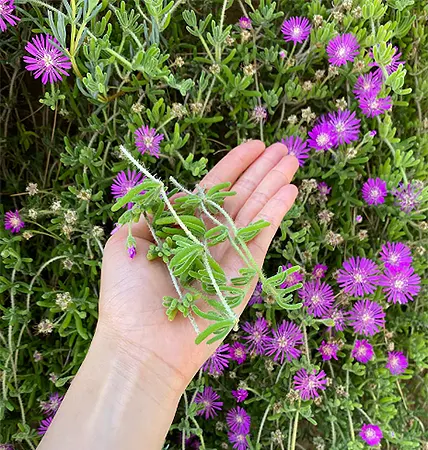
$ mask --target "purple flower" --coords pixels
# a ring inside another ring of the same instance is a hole
[[[111,186],[111,190],[113,197],[117,199],[125,196],[130,190],[136,186],[141,183],[144,178],[141,173],[128,169],[127,172],[123,171],[117,174]],[[133,203],[129,201],[128,205],[128,209],[132,208]],[[146,191],[142,191],[141,194],[145,192]]]
[[[127,252],[128,250],[128,255],[130,259],[134,259],[136,255],[136,247],[133,245],[132,245],[128,247]]]
[[[303,335],[297,326],[293,323],[284,320],[278,328],[277,330],[272,330],[273,337],[270,338],[266,346],[266,354],[270,356],[274,354],[274,361],[278,361],[282,364],[286,355],[288,362],[299,357],[301,353],[297,346],[303,343]]]
[[[366,299],[367,300],[361,300],[356,302],[349,314],[350,318],[350,324],[354,329],[355,332],[367,336],[371,336],[380,331],[380,327],[383,327],[385,323],[385,314],[381,306],[377,303]]]
[[[348,60],[352,62],[359,53],[359,44],[357,39],[352,33],[346,33],[348,34],[339,35],[332,39],[328,44],[326,50],[329,57],[329,61],[332,65],[339,66],[345,65]]]
[[[367,340],[364,339],[360,340],[356,340],[354,347],[352,350],[351,355],[357,361],[361,363],[365,364],[372,359],[374,355],[373,347]]]
[[[245,401],[248,396],[248,391],[245,389],[244,389],[239,388],[239,389],[230,391],[234,397],[235,397],[237,402],[240,403],[244,401]]]
[[[13,233],[18,233],[25,225],[24,221],[21,218],[18,210],[13,211],[10,211],[6,213],[4,219],[4,223],[5,229],[9,230]]]
[[[0,450],[14,450],[14,448],[12,444],[0,444]]]
[[[246,30],[251,29],[252,25],[252,22],[250,18],[244,16],[239,19],[239,27],[244,30],[244,29]]]
[[[330,113],[328,115],[328,121],[334,128],[336,136],[336,140],[338,144],[348,144],[354,141],[358,140],[360,129],[360,120],[356,118],[355,112],[350,112],[349,110],[339,111]]]
[[[312,273],[312,277],[316,279],[319,279],[324,278],[326,273],[328,269],[328,266],[326,265],[320,264],[316,264],[313,269]]]
[[[245,450],[249,447],[248,445],[247,438],[247,434],[230,432],[231,433],[228,433],[229,442],[233,444],[233,448],[236,450]]]
[[[337,134],[334,126],[327,122],[323,121],[315,126],[312,130],[308,132],[310,138],[307,142],[310,148],[313,148],[317,151],[326,151],[337,145]]]
[[[370,259],[358,257],[353,257],[343,262],[343,268],[339,270],[337,281],[341,288],[349,295],[361,297],[367,294],[374,294],[379,278],[377,265],[372,261]]]
[[[46,433],[53,420],[53,416],[50,416],[42,420],[41,421],[38,428],[37,433],[42,436],[43,435]]]
[[[381,78],[378,74],[372,72],[359,76],[354,86],[354,90],[353,91],[357,99],[364,97],[372,98],[377,96],[381,90],[382,86],[382,82]]]
[[[385,267],[397,267],[410,266],[412,263],[412,256],[409,247],[400,242],[387,242],[386,245],[382,245],[380,253],[380,258],[384,263]]]
[[[244,345],[238,342],[234,342],[230,347],[230,358],[235,361],[239,364],[241,364],[246,360],[247,354],[246,349]]]
[[[298,160],[300,166],[303,166],[305,164],[305,160],[309,157],[309,150],[307,147],[307,143],[303,141],[300,137],[296,136],[290,136],[283,139],[281,139],[281,143],[285,145],[288,150],[288,154],[295,156]]]
[[[121,227],[122,226],[118,223],[115,223],[113,228],[111,232],[110,231],[110,235],[114,235]]]
[[[242,325],[242,329],[249,335],[243,337],[247,342],[249,352],[261,355],[265,354],[266,345],[270,339],[268,335],[269,331],[269,326],[266,320],[262,317],[259,317],[253,325],[248,322],[246,322]]]
[[[68,57],[59,49],[60,45],[56,39],[49,35],[38,35],[33,38],[31,42],[28,42],[25,48],[28,53],[33,56],[24,56],[23,58],[25,63],[27,63],[26,69],[31,72],[34,72],[35,80],[41,76],[42,76],[42,83],[47,85],[47,82],[53,83],[57,81],[61,81],[63,75],[68,76],[70,75],[65,70],[71,68],[71,63]]]
[[[320,194],[326,196],[331,192],[331,187],[328,186],[327,183],[323,182],[319,182],[317,186],[317,188]]]
[[[357,215],[355,219],[356,223],[362,223],[363,219],[364,218],[360,215]]]
[[[381,204],[385,202],[385,198],[387,194],[387,186],[385,181],[379,178],[374,179],[370,177],[364,184],[362,188],[362,194],[363,198],[368,205],[376,205]]]
[[[251,419],[247,412],[242,407],[238,406],[230,410],[229,410],[226,416],[226,420],[227,424],[231,431],[236,433],[243,434],[248,434],[250,430]]]
[[[334,306],[330,313],[325,316],[322,316],[323,319],[330,319],[334,321],[334,326],[328,328],[333,328],[337,331],[342,331],[346,328],[347,322],[349,318],[349,312],[348,312],[337,306]]]
[[[202,367],[203,371],[207,372],[211,375],[221,375],[224,371],[224,369],[228,367],[229,363],[230,355],[230,348],[229,344],[223,344],[218,347],[211,356],[204,364]]]
[[[286,277],[285,281],[281,284],[280,288],[285,289],[289,287],[293,286],[299,283],[304,279],[304,275],[299,271],[296,271]],[[286,264],[288,265],[282,266],[282,270],[285,271],[294,266],[290,263]]]
[[[389,369],[391,374],[394,375],[401,375],[399,374],[405,373],[404,372],[408,366],[408,361],[406,357],[402,352],[398,351],[388,352],[388,359],[387,363],[385,367]]]
[[[302,369],[298,370],[294,377],[294,386],[295,390],[300,391],[300,397],[304,400],[308,400],[319,396],[318,390],[326,390],[327,378],[325,372],[322,370],[317,374],[316,370],[309,374],[306,369]]]
[[[414,273],[414,269],[410,266],[402,266],[400,267],[386,267],[384,274],[380,276],[379,285],[383,286],[383,291],[388,302],[403,304],[405,304],[409,301],[413,301],[415,296],[419,293],[421,280],[418,274]]]
[[[383,114],[387,111],[391,109],[392,105],[391,96],[384,97],[386,98],[381,98],[374,96],[363,95],[363,96],[359,98],[359,106],[365,116],[370,117],[374,117]]]
[[[199,415],[204,415],[205,419],[211,419],[215,417],[222,408],[224,402],[218,401],[220,397],[210,386],[206,386],[202,392],[197,394],[195,398],[195,403],[203,406],[197,413]]]
[[[363,425],[359,434],[361,438],[365,441],[367,445],[371,446],[375,446],[379,445],[383,436],[381,429],[376,425],[370,424],[363,424]]]
[[[11,13],[15,10],[14,0],[0,0],[0,29],[3,33],[7,28],[7,22],[14,27],[20,19]]]
[[[49,400],[40,402],[40,407],[43,413],[48,415],[52,414],[53,415],[56,413],[60,406],[64,396],[60,396],[59,393],[54,393],[49,395]]]
[[[315,317],[321,317],[328,314],[330,311],[334,301],[334,292],[330,285],[324,282],[320,282],[319,280],[313,280],[304,283],[302,288],[299,291],[299,295],[307,309],[308,314],[312,315]]]
[[[142,126],[135,131],[135,143],[138,150],[143,156],[147,151],[152,156],[159,158],[160,150],[160,144],[164,138],[164,134],[157,134],[156,129],[146,126]]]
[[[397,53],[398,49],[395,45],[393,48],[393,54],[390,63],[385,66],[386,71],[389,75],[396,71],[398,68],[400,64],[404,64],[405,62],[399,60],[402,55],[401,53]],[[378,76],[383,78],[384,76],[383,72],[380,65],[375,61],[368,63],[369,68],[370,67],[378,67],[378,68],[374,73]],[[373,52],[373,50],[370,50],[370,55],[372,59],[374,57]]]
[[[398,188],[394,189],[392,193],[396,199],[396,205],[400,207],[401,210],[407,214],[416,209],[420,206],[421,202],[421,195],[423,190],[423,186],[421,182],[417,181],[418,182],[408,183],[406,186],[402,183],[399,184]]]
[[[262,288],[262,283],[258,282],[250,299],[248,303],[251,307],[251,305],[263,303]]]
[[[185,449],[188,450],[199,450],[201,444],[199,438],[195,435],[191,434],[188,438],[185,439]]]
[[[295,44],[299,43],[303,43],[308,37],[311,31],[311,27],[310,23],[308,19],[304,17],[291,17],[283,22],[281,29],[285,41],[288,42],[292,41]]]
[[[329,341],[329,342],[322,341],[321,345],[318,349],[322,357],[323,361],[331,360],[333,357],[336,361],[337,359],[337,353],[339,349],[339,347],[337,343],[333,341]]]

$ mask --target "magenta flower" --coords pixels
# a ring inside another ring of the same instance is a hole
[[[318,390],[326,390],[327,378],[325,373],[322,369],[317,375],[316,370],[309,374],[303,367],[302,369],[298,370],[293,379],[294,381],[294,386],[295,390],[299,391],[301,399],[306,400],[315,398],[319,396]]]
[[[383,114],[392,108],[392,103],[390,95],[384,98],[380,98],[375,96],[369,96],[365,95],[359,98],[359,106],[363,114],[368,117],[374,117]]]
[[[308,132],[310,138],[307,142],[310,148],[313,148],[317,151],[325,151],[330,149],[337,145],[337,134],[334,126],[327,122],[323,121],[315,126],[312,130]]]
[[[129,191],[140,183],[144,180],[144,178],[141,173],[128,169],[127,172],[123,171],[117,174],[111,186],[111,190],[113,197],[117,199],[125,196]],[[132,207],[133,203],[129,202],[127,206],[129,210]],[[142,194],[146,191],[142,191],[141,194]]]
[[[348,319],[349,319],[349,312],[348,312],[337,306],[334,306],[329,314],[321,317],[324,319],[331,319],[335,322],[334,326],[328,328],[332,328],[338,331],[342,331],[346,328]]]
[[[285,42],[292,42],[295,44],[299,43],[303,43],[309,36],[311,31],[311,27],[310,23],[308,19],[304,17],[291,17],[283,22],[281,29]]]
[[[389,75],[396,71],[398,68],[400,64],[405,64],[405,61],[401,61],[399,60],[402,55],[401,53],[397,53],[398,49],[395,45],[393,48],[393,54],[390,63],[385,66],[386,71]],[[375,67],[379,68],[373,73],[378,76],[383,78],[384,76],[383,72],[379,64],[375,61],[368,63],[369,68],[370,67]],[[372,59],[373,57],[373,50],[370,50],[370,55]]]
[[[381,78],[378,74],[372,72],[359,76],[354,86],[354,90],[353,91],[357,99],[364,97],[372,98],[377,96],[380,92],[382,88],[382,82]]]
[[[355,332],[367,336],[371,336],[379,332],[381,327],[384,327],[385,323],[385,313],[382,308],[378,303],[368,300],[360,300],[355,303],[349,314],[350,324],[354,329]]]
[[[391,375],[399,375],[403,373],[407,369],[408,365],[408,361],[406,357],[402,352],[398,351],[388,352],[388,359],[387,363],[385,367],[390,370]]]
[[[201,445],[199,438],[196,435],[192,434],[187,438],[185,440],[185,449],[188,450],[199,450]]]
[[[367,340],[364,339],[360,340],[356,340],[354,347],[352,350],[351,355],[357,361],[364,364],[368,363],[372,359],[374,355],[373,347]]]
[[[244,16],[239,19],[239,27],[244,30],[252,29],[251,28],[252,26],[252,22],[250,18]]]
[[[385,203],[385,198],[387,194],[387,186],[385,181],[379,178],[373,179],[375,178],[369,178],[364,184],[362,188],[362,196],[365,201],[368,205],[376,205]]]
[[[328,121],[334,128],[336,135],[336,140],[338,144],[349,144],[353,141],[357,141],[360,133],[360,119],[355,118],[355,113],[347,110],[334,112],[328,114]]]
[[[338,359],[337,357],[337,353],[339,349],[339,347],[337,343],[333,341],[329,341],[329,342],[322,341],[321,345],[318,350],[320,353],[322,357],[323,361],[331,360],[332,358],[336,360]]]
[[[239,388],[239,389],[230,391],[235,398],[238,403],[245,401],[248,396],[248,391],[245,389],[244,389]]]
[[[327,315],[330,311],[334,302],[334,292],[330,285],[324,282],[320,282],[319,280],[313,280],[304,283],[302,288],[299,291],[299,295],[307,309],[307,313],[315,317],[321,317]]]
[[[247,342],[248,347],[248,351],[257,355],[263,355],[266,350],[266,345],[269,341],[269,325],[263,317],[259,317],[253,325],[248,322],[246,322],[242,325],[242,329],[249,335],[243,337]]]
[[[249,446],[247,440],[247,434],[241,433],[229,432],[228,435],[229,442],[233,444],[233,448],[236,450],[244,450],[248,449]]]
[[[397,267],[410,266],[412,263],[412,256],[409,247],[404,244],[400,242],[387,242],[386,245],[382,245],[380,253],[380,258],[383,262],[386,268]]]
[[[367,294],[374,294],[379,278],[377,265],[372,261],[370,259],[358,257],[353,257],[343,262],[343,268],[339,270],[337,281],[340,287],[349,295],[361,297]]]
[[[0,0],[0,29],[3,33],[7,28],[7,22],[14,27],[20,19],[11,13],[15,10],[14,0]]]
[[[414,273],[414,269],[410,266],[402,266],[400,267],[386,267],[384,274],[380,276],[379,285],[384,287],[382,288],[388,302],[404,304],[414,300],[414,296],[419,295],[421,278],[418,274]]]
[[[57,411],[59,408],[64,397],[59,395],[58,393],[54,393],[49,395],[49,400],[40,402],[40,407],[43,413],[49,415],[54,415]]]
[[[146,126],[142,126],[135,131],[135,143],[138,150],[143,156],[147,151],[152,156],[159,158],[160,150],[160,144],[164,138],[164,134],[157,134],[156,129]]]
[[[238,406],[230,410],[229,410],[226,416],[226,420],[227,424],[231,431],[236,433],[243,434],[248,434],[250,430],[251,419],[247,412],[242,407]]]
[[[265,107],[257,105],[257,106],[254,107],[252,111],[252,117],[255,121],[260,123],[265,121],[267,119],[268,115],[267,110]]]
[[[300,137],[296,136],[290,136],[283,139],[281,139],[281,143],[285,145],[288,150],[288,154],[295,156],[298,160],[299,164],[301,167],[305,164],[305,160],[309,157],[309,150],[306,143]]]
[[[134,259],[136,255],[136,247],[133,245],[132,245],[127,248],[128,255],[130,259]]]
[[[284,283],[281,284],[280,288],[285,289],[289,287],[293,286],[299,283],[304,279],[304,275],[299,271],[297,271],[287,276],[284,282]],[[294,266],[290,263],[286,264],[288,265],[282,266],[282,270],[285,271]]]
[[[406,186],[402,183],[399,184],[398,188],[394,189],[392,193],[396,199],[395,204],[399,206],[401,210],[407,214],[416,209],[420,207],[421,201],[421,196],[423,189],[423,185],[418,180],[417,182],[409,183]]]
[[[0,450],[14,450],[14,448],[12,444],[7,444],[7,443],[5,444],[0,444]]]
[[[273,337],[269,338],[269,341],[266,346],[266,355],[274,355],[274,362],[279,360],[282,365],[285,357],[290,361],[299,357],[301,353],[297,346],[303,344],[303,335],[297,326],[293,323],[284,320],[276,330],[272,330]]]
[[[362,223],[363,219],[364,218],[360,215],[357,215],[355,219],[356,223]]]
[[[46,418],[41,420],[41,421],[38,428],[37,433],[42,436],[46,433],[53,420],[53,416],[50,416]]]
[[[238,342],[234,342],[230,347],[230,358],[235,361],[239,364],[241,364],[246,360],[247,354],[246,349],[244,345]]]
[[[326,196],[331,192],[331,187],[329,186],[324,182],[319,182],[317,186],[317,188],[320,194]]]
[[[195,403],[203,407],[197,413],[198,415],[202,415],[207,419],[211,419],[215,417],[222,408],[224,402],[218,401],[220,397],[210,386],[206,386],[202,392],[197,394],[195,398]]]
[[[4,219],[4,223],[5,229],[9,230],[13,233],[18,233],[25,225],[24,221],[21,218],[18,210],[13,211],[10,211],[6,213]]]
[[[56,39],[49,35],[36,35],[31,42],[28,42],[25,48],[26,50],[32,56],[24,56],[22,60],[27,64],[26,69],[31,72],[34,72],[35,80],[41,76],[42,76],[42,84],[52,83],[62,80],[63,75],[68,76],[70,75],[65,71],[72,67],[69,58],[59,49],[60,45]]]
[[[221,375],[228,366],[230,357],[230,348],[229,344],[223,344],[218,347],[211,356],[204,364],[202,367],[203,371],[207,372],[211,375]]]
[[[365,441],[367,445],[372,446],[378,446],[382,440],[383,436],[381,429],[376,425],[370,424],[366,425],[364,423],[359,434],[361,438]]]
[[[316,264],[313,269],[312,273],[312,277],[316,279],[320,279],[324,278],[326,273],[328,269],[328,266],[321,264]]]
[[[329,61],[332,65],[339,66],[345,65],[348,61],[352,62],[359,53],[359,44],[357,39],[352,33],[346,33],[348,34],[339,35],[332,39],[328,44],[326,50],[329,57]]]
[[[248,303],[251,307],[251,305],[263,303],[262,288],[262,283],[258,282],[250,299]]]

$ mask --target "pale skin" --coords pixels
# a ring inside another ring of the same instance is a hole
[[[168,321],[162,302],[162,296],[177,296],[167,269],[161,260],[147,261],[146,254],[152,239],[146,224],[141,221],[133,226],[133,234],[137,241],[137,255],[133,260],[129,259],[125,247],[127,229],[121,229],[110,238],[105,247],[101,279],[100,314],[96,332],[85,360],[72,383],[53,422],[38,448],[40,450],[142,450],[161,450],[181,397],[187,385],[215,349],[217,345],[195,344],[195,332],[189,321],[178,315],[173,322]],[[297,158],[287,154],[286,146],[278,143],[266,148],[262,141],[250,141],[231,150],[205,177],[199,184],[206,188],[227,181],[232,183],[231,190],[236,192],[235,196],[226,198],[224,207],[240,228],[262,218],[272,224],[263,230],[248,246],[256,262],[261,267],[269,246],[283,218],[295,201],[298,189],[290,182],[298,168]],[[228,243],[214,248],[212,254],[224,269],[228,278],[236,276],[244,263]],[[235,312],[239,315],[245,307],[257,280],[254,280],[243,303]],[[202,328],[207,324],[197,321]]]

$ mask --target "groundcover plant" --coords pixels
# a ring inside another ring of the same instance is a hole
[[[63,0],[0,0],[1,104],[1,204],[0,450],[34,449],[49,426],[70,383],[83,360],[96,326],[102,250],[110,234],[145,215],[156,238],[146,257],[167,263],[178,295],[158,300],[171,320],[180,313],[194,324],[196,341],[217,342],[218,347],[187,388],[165,443],[164,449],[360,449],[372,447],[391,449],[427,449],[427,272],[428,224],[428,6],[425,0],[261,1]],[[228,150],[249,139],[261,139],[268,145],[281,141],[299,161],[297,202],[282,222],[261,271],[254,263],[247,244],[268,224],[262,220],[240,229],[221,207],[226,196],[231,195],[226,184],[205,191],[197,183]],[[228,281],[210,249],[228,240],[242,259],[241,276]],[[232,309],[242,301],[251,280],[260,280],[240,320]],[[139,251],[131,232],[123,250],[133,259]],[[209,319],[209,327],[199,330],[194,317]]]

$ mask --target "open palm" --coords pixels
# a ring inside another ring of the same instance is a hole
[[[174,371],[184,384],[188,383],[197,371],[215,349],[217,345],[195,344],[195,331],[188,320],[179,315],[172,322],[168,321],[162,302],[164,296],[177,296],[167,269],[161,260],[150,261],[145,257],[153,238],[143,220],[133,226],[133,234],[137,242],[137,256],[131,260],[124,249],[128,231],[122,228],[112,236],[106,246],[103,261],[101,284],[100,321],[119,339],[132,349],[133,354],[142,359],[149,355],[160,360]],[[235,196],[225,198],[224,208],[240,228],[261,218],[272,224],[263,230],[247,245],[257,263],[261,266],[271,241],[281,221],[294,202],[298,189],[290,183],[298,167],[298,161],[294,156],[288,155],[286,147],[281,144],[274,144],[266,149],[262,141],[250,141],[233,149],[212,169],[200,183],[205,189],[224,182],[232,182],[231,190],[236,192]],[[220,264],[229,279],[238,275],[238,271],[244,264],[232,247],[224,243],[212,249],[212,255]],[[241,313],[249,298],[249,293],[235,313]],[[200,321],[201,328],[207,325]]]

